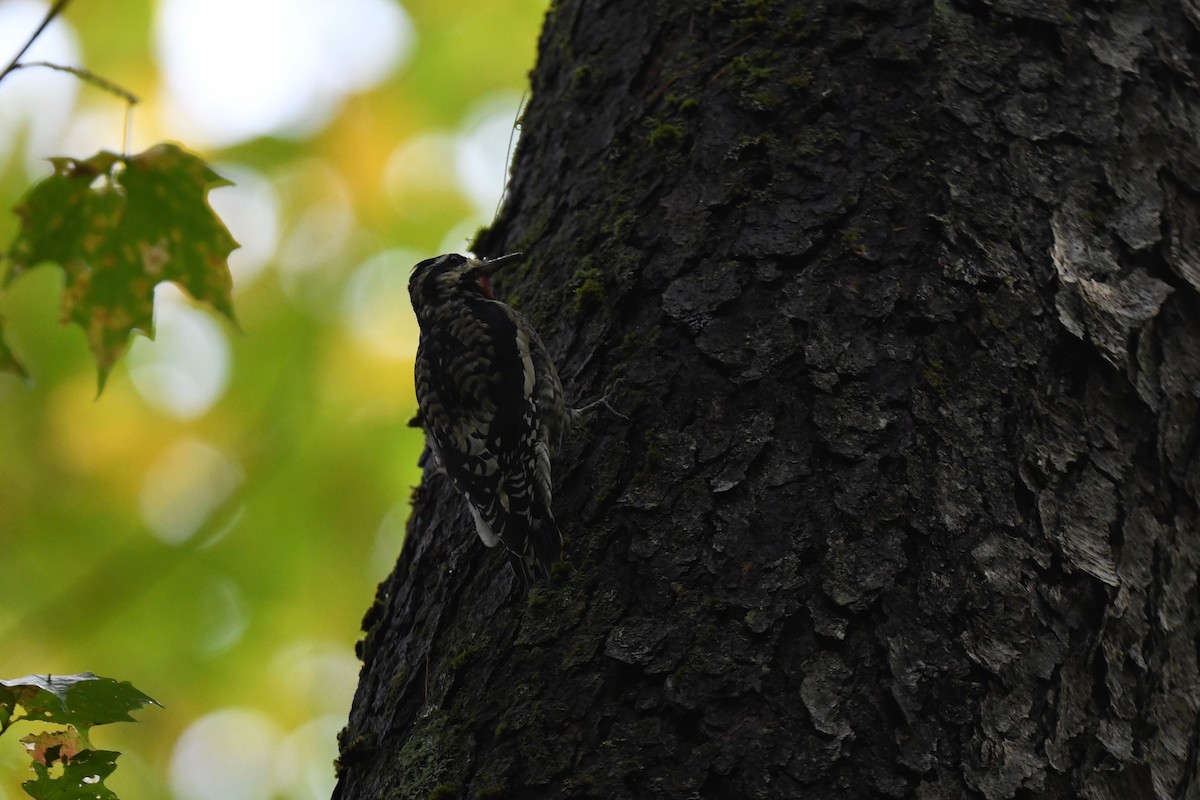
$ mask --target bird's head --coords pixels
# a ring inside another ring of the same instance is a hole
[[[409,282],[409,295],[414,308],[419,318],[426,310],[431,310],[446,302],[473,297],[491,299],[490,277],[497,269],[522,257],[522,253],[513,253],[493,259],[477,259],[451,253],[424,260],[414,266]]]

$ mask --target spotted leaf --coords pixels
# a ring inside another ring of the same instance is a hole
[[[130,334],[137,330],[153,339],[153,297],[156,284],[170,280],[232,320],[231,280],[227,259],[237,244],[207,202],[208,190],[229,183],[196,156],[172,144],[161,144],[130,158],[103,151],[85,160],[53,158],[54,174],[32,187],[16,208],[21,227],[9,253],[10,265],[5,285],[42,263],[53,262],[62,268],[66,276],[61,306],[63,322],[73,322],[83,327],[98,368],[101,389],[113,365],[128,347]],[[16,361],[0,357],[0,370],[20,371]]]

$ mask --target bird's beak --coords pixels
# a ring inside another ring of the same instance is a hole
[[[484,275],[489,277],[502,267],[507,264],[515,262],[523,258],[524,254],[520,252],[515,252],[489,260],[483,261],[478,270]]]

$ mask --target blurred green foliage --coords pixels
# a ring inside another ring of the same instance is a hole
[[[410,491],[419,480],[420,433],[404,426],[415,410],[410,375],[416,332],[403,290],[410,264],[445,247],[465,248],[467,237],[490,217],[456,182],[452,145],[468,136],[489,99],[515,114],[534,56],[545,0],[480,0],[469,5],[413,0],[404,4],[415,33],[412,54],[383,83],[347,99],[327,125],[304,137],[261,137],[221,149],[205,148],[174,128],[152,38],[157,5],[149,0],[76,0],[54,25],[68,26],[79,40],[81,65],[142,97],[133,120],[133,150],[159,140],[180,140],[241,187],[274,199],[270,219],[244,205],[222,206],[222,188],[209,196],[235,237],[246,245],[270,223],[277,235],[260,237],[255,267],[234,268],[234,303],[240,328],[168,295],[176,327],[161,319],[156,343],[139,341],[113,369],[103,396],[95,397],[95,370],[82,329],[58,324],[63,275],[56,267],[35,268],[13,282],[0,306],[10,344],[32,376],[32,385],[0,375],[0,675],[95,672],[130,681],[162,702],[165,709],[136,724],[95,730],[96,745],[122,751],[121,766],[106,783],[119,797],[205,797],[184,780],[203,733],[230,724],[249,738],[235,742],[248,763],[207,767],[236,776],[241,768],[271,773],[242,781],[246,797],[328,797],[337,732],[348,711],[359,668],[353,654],[362,615],[400,550]],[[83,151],[34,152],[34,157],[81,157],[121,146],[123,103],[93,88],[77,88],[65,142],[86,141]],[[50,165],[28,159],[26,133],[0,130],[1,204],[9,210]],[[226,365],[200,406],[163,401],[158,380],[187,388],[189,362]],[[21,797],[20,784],[31,777],[22,747],[0,739],[0,799]],[[0,244],[14,241],[19,220],[0,213]],[[214,62],[222,58],[221,42],[211,43]],[[0,83],[0,116],[8,96]],[[505,176],[495,168],[496,195]],[[209,343],[208,354],[185,346]]]

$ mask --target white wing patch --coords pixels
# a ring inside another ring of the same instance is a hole
[[[489,548],[494,547],[498,544],[500,540],[472,503],[464,496],[465,500],[474,520],[477,532],[484,544]]]
[[[517,333],[516,339],[518,354],[521,361],[523,372],[523,396],[527,398],[532,397],[536,376],[530,350],[530,342],[529,335],[524,326],[517,325],[516,329]]]

